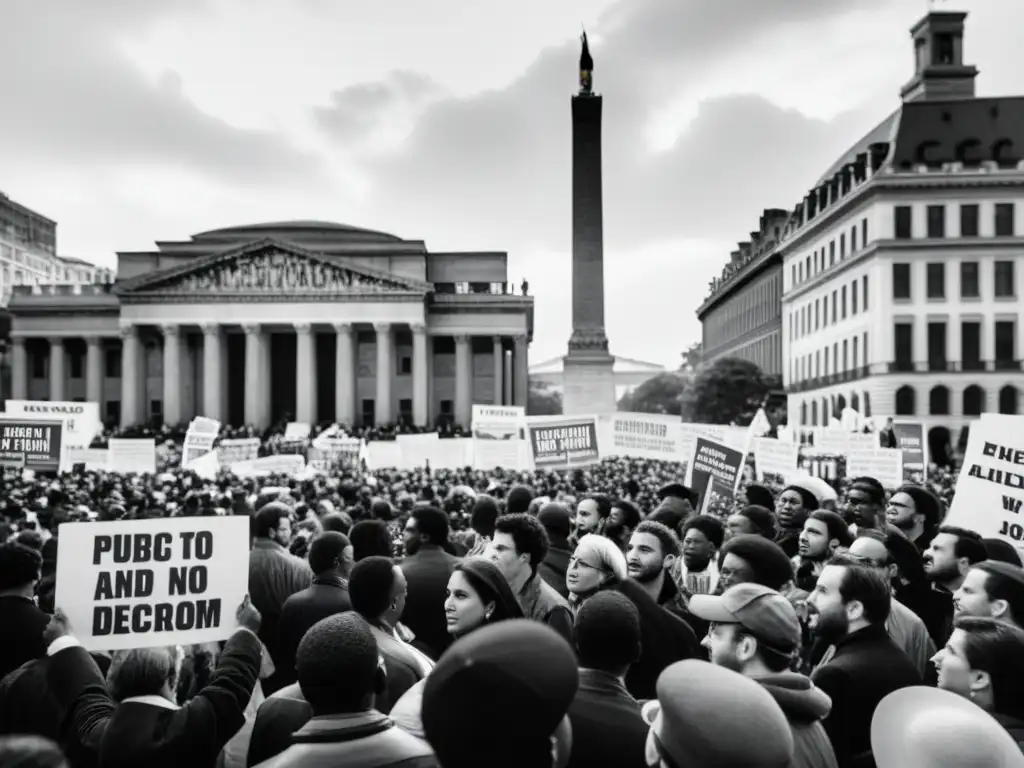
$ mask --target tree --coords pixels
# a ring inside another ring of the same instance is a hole
[[[687,377],[675,372],[666,372],[652,377],[630,392],[626,393],[618,402],[618,410],[625,412],[681,415],[681,398],[687,384]]]
[[[682,409],[684,420],[695,423],[734,424],[746,425],[751,421],[773,387],[774,379],[764,375],[756,364],[739,358],[722,358],[700,368],[691,385],[683,392]]]
[[[530,379],[528,389],[527,415],[541,416],[546,415],[559,415],[563,413],[563,407],[562,394],[558,391],[551,388],[546,382]]]
[[[703,355],[703,349],[702,342],[698,341],[690,345],[688,349],[682,353],[682,362],[680,368],[680,372],[694,372],[701,366]]]

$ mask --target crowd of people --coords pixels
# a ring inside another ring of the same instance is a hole
[[[943,523],[956,475],[939,469],[890,493],[871,477],[743,484],[736,496],[702,510],[678,463],[618,458],[571,471],[351,470],[305,478],[201,478],[175,466],[177,431],[152,430],[165,449],[156,475],[128,476],[86,470],[52,477],[5,469],[0,511],[0,716],[0,766],[197,768],[354,766],[555,768],[601,766],[859,768],[1024,764],[1024,569],[1014,547]],[[184,515],[246,515],[250,520],[249,595],[237,609],[238,629],[221,644],[88,653],[54,595],[61,522],[142,519]],[[282,450],[280,435],[227,429],[222,437],[261,436],[263,454]]]

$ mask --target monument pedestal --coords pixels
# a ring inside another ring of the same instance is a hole
[[[614,357],[607,352],[586,354],[570,353],[563,358],[563,414],[568,415],[590,415],[616,412],[617,406],[614,372]]]

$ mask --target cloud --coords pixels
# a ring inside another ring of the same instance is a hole
[[[0,47],[9,65],[0,69],[0,93],[4,94],[4,118],[0,122],[0,160],[22,170],[38,163],[127,167],[157,164],[186,168],[220,181],[311,184],[319,177],[319,161],[291,146],[283,137],[270,132],[239,129],[200,110],[186,98],[173,72],[156,83],[149,83],[120,51],[120,40],[168,17],[187,18],[192,14],[199,24],[209,0],[173,0],[157,3],[140,3],[133,0],[100,0],[83,4],[73,0],[49,0],[45,3],[16,0],[5,4],[5,21],[0,27]]]

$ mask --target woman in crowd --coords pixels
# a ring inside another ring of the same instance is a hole
[[[456,565],[448,583],[444,606],[449,634],[458,639],[482,627],[510,619],[523,618],[522,609],[498,568],[489,561],[478,558],[470,558]],[[407,732],[420,738],[425,738],[420,714],[424,687],[427,682],[425,678],[409,688],[395,704],[389,714],[398,726]]]
[[[962,617],[955,622],[953,632],[944,648],[932,658],[938,672],[938,687],[968,698],[994,717],[1010,734],[1024,751],[1024,631],[1014,625],[996,619],[976,617]]]
[[[817,497],[805,488],[795,485],[788,485],[779,496],[775,507],[779,529],[776,541],[790,558],[794,557],[798,554],[800,533],[809,514],[820,507]]]
[[[609,589],[621,593],[636,605],[640,618],[642,647],[640,659],[629,669],[625,679],[627,690],[635,699],[650,699],[656,696],[655,686],[660,672],[673,662],[700,656],[698,640],[689,624],[659,605],[636,581],[629,579],[625,556],[611,540],[599,534],[587,534],[581,538],[574,551],[566,575],[566,582],[570,595],[570,602],[575,614],[586,600],[603,590]]]

